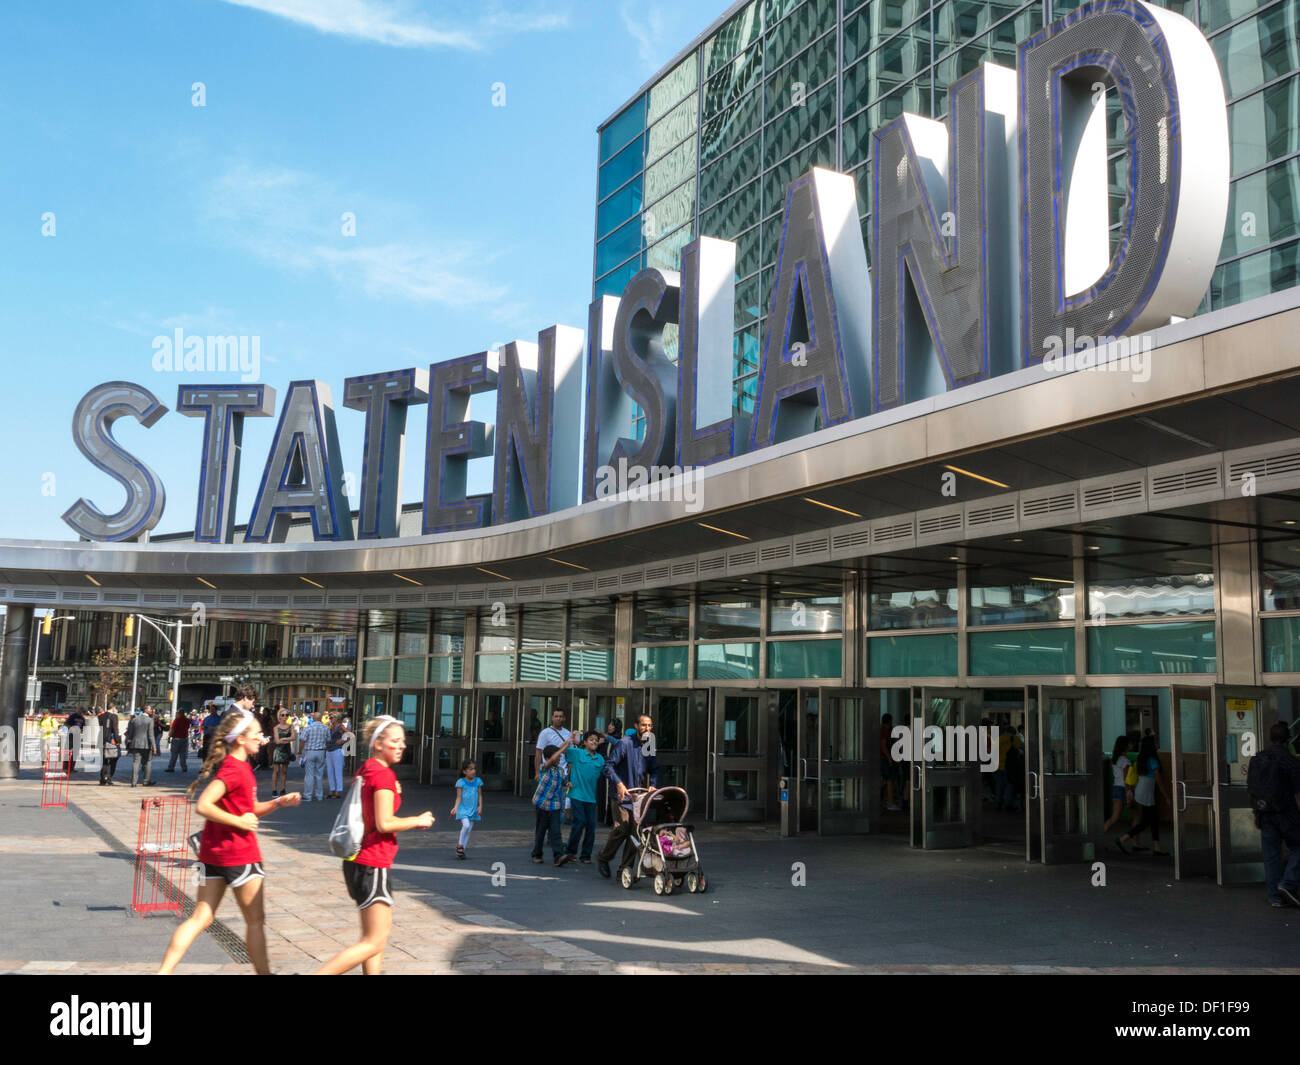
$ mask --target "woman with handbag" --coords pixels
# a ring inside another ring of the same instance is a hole
[[[101,759],[100,786],[114,784],[112,779],[121,751],[121,739],[118,720],[113,703],[98,715],[100,730]]]
[[[298,793],[261,803],[256,798],[256,782],[251,764],[264,744],[260,726],[250,710],[239,708],[225,714],[212,739],[198,778],[186,790],[192,797],[202,778],[211,778],[197,801],[196,812],[205,819],[198,856],[203,875],[192,916],[176,928],[158,973],[171,974],[195,938],[210,926],[227,886],[232,889],[246,925],[246,951],[258,974],[270,974],[264,929],[263,872],[260,849],[255,832],[259,819],[282,806],[298,804]]]
[[[293,759],[292,743],[296,736],[296,731],[290,721],[286,709],[282,706],[277,709],[277,722],[272,731],[272,797],[285,794],[288,768]]]
[[[404,725],[398,719],[385,715],[368,721],[361,739],[370,756],[359,771],[361,806],[364,828],[361,849],[352,859],[343,860],[343,875],[349,894],[359,908],[362,939],[333,957],[316,972],[321,975],[341,974],[361,964],[364,975],[378,975],[381,970],[383,953],[391,933],[393,900],[388,875],[398,849],[396,833],[431,826],[435,820],[431,810],[414,817],[396,817],[401,804],[401,787],[391,767],[400,762],[406,746]]]

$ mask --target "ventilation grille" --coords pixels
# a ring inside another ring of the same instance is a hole
[[[102,594],[104,602],[109,603],[133,603],[137,601],[137,593],[121,592],[106,592]],[[84,593],[76,592],[65,592],[63,594],[65,599],[76,599],[81,600],[85,598]]]
[[[1022,515],[1026,518],[1040,517],[1074,510],[1076,503],[1074,491],[1067,492],[1029,498],[1022,498],[1021,507]]]
[[[175,593],[145,593],[143,596],[143,602],[147,603],[173,605],[179,602],[179,595]]]
[[[256,601],[258,605],[288,605],[289,599],[288,594],[261,594],[256,597]]]
[[[91,591],[65,590],[62,594],[62,599],[66,601],[96,601],[99,593]],[[102,594],[105,602],[132,602],[135,598],[135,593],[106,593]]]
[[[666,565],[647,568],[645,572],[645,579],[647,583],[661,583],[670,579],[670,567]]]
[[[295,605],[304,606],[323,606],[325,603],[325,595],[302,594],[294,595],[294,601]]]
[[[359,598],[357,594],[337,593],[332,593],[327,596],[328,605],[351,606],[359,605]]]
[[[601,590],[618,589],[620,582],[619,574],[597,577],[597,588]]]
[[[914,530],[912,520],[909,521],[876,526],[871,535],[874,543],[884,543],[913,538]]]
[[[707,558],[703,558],[699,560],[697,570],[699,574],[718,572],[724,569],[726,562],[725,556],[720,555]]]
[[[458,601],[473,602],[481,602],[484,598],[484,589],[480,587],[478,588],[466,588],[458,589],[457,594]]]
[[[672,578],[687,577],[694,576],[697,570],[696,562],[693,561],[689,562],[672,564],[671,573]]]
[[[571,588],[574,593],[585,593],[594,590],[595,586],[595,579],[590,577],[576,579],[572,581]]]
[[[454,593],[449,590],[447,591],[439,591],[426,593],[426,602],[431,603],[445,603],[452,602],[454,598]]]
[[[1083,510],[1087,510],[1126,504],[1142,501],[1144,488],[1142,479],[1140,479],[1105,485],[1099,485],[1088,487],[1083,490]]]
[[[1219,488],[1221,471],[1217,465],[1161,474],[1153,476],[1151,482],[1151,495],[1153,499],[1184,492],[1201,491]]]
[[[361,604],[367,606],[380,606],[389,604],[392,600],[391,594],[385,593],[371,593],[362,595],[361,600]]]
[[[395,604],[408,605],[418,605],[424,603],[424,597],[423,593],[395,593],[393,597]]]
[[[791,559],[792,551],[790,543],[783,543],[759,549],[759,560],[764,563]]]
[[[1229,463],[1229,484],[1239,483],[1246,474],[1252,474],[1258,480],[1272,477],[1293,476],[1300,473],[1300,450],[1278,455],[1262,456],[1252,459]]]
[[[758,552],[756,548],[752,548],[728,553],[727,560],[729,567],[743,568],[755,566],[758,558]]]
[[[962,521],[962,516],[960,512],[952,512],[919,519],[917,523],[917,536],[932,536],[961,529]]]
[[[252,594],[221,593],[220,600],[221,605],[240,605],[247,606],[252,605],[253,599]]]
[[[567,580],[563,582],[551,583],[544,584],[546,595],[567,595],[571,586]]]
[[[796,557],[803,557],[809,555],[824,553],[829,550],[830,544],[828,537],[818,537],[809,539],[796,541],[794,545],[794,553]]]
[[[836,534],[831,537],[832,550],[836,552],[864,546],[870,541],[870,529],[860,529],[855,531]]]
[[[621,585],[628,586],[640,583],[644,580],[644,571],[640,570],[624,572],[621,576]]]
[[[541,593],[541,584],[535,585],[526,585],[518,587],[516,591],[516,597],[535,597]]]
[[[1003,504],[974,508],[967,512],[966,519],[968,528],[976,528],[990,525],[1014,522],[1016,518],[1016,507],[1014,501]]]

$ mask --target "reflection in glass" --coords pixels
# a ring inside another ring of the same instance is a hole
[[[701,640],[725,638],[735,636],[756,636],[760,629],[759,599],[755,598],[701,596],[697,601],[697,615],[696,638]]]
[[[725,696],[724,701],[722,748],[719,753],[726,756],[743,755],[756,755],[760,753],[760,718],[757,698],[749,696]]]
[[[982,573],[972,577],[968,593],[969,600],[968,621],[970,625],[995,625],[1036,623],[1074,619],[1074,587],[1066,572],[1048,579],[1044,577],[1005,577],[999,580],[996,574]]]
[[[723,799],[730,801],[756,801],[759,797],[757,772],[731,769],[727,769],[722,771],[723,781]]]
[[[673,642],[689,640],[689,600],[685,598],[663,598],[637,595],[635,602],[633,625],[633,641],[638,643],[649,642]]]
[[[466,736],[466,729],[465,696],[447,694],[443,694],[438,697],[436,725],[436,735],[440,738],[462,738]]]
[[[654,728],[658,751],[684,751],[689,749],[689,730],[688,726],[689,700],[687,696],[659,696],[653,716]]]

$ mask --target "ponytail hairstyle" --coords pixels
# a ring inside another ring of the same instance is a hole
[[[208,753],[196,778],[187,789],[186,794],[192,798],[201,781],[212,776],[229,752],[229,744],[226,738],[236,725],[243,721],[245,716],[242,710],[237,709],[228,712],[223,716],[210,744]]]

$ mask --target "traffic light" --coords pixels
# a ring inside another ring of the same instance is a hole
[[[41,629],[42,636],[49,636],[52,631],[52,614],[48,614],[43,617]]]
[[[166,698],[169,703],[173,698],[173,689],[168,688]]]
[[[132,638],[134,634],[135,619],[135,615],[128,615],[125,621],[124,636],[128,639]]]

